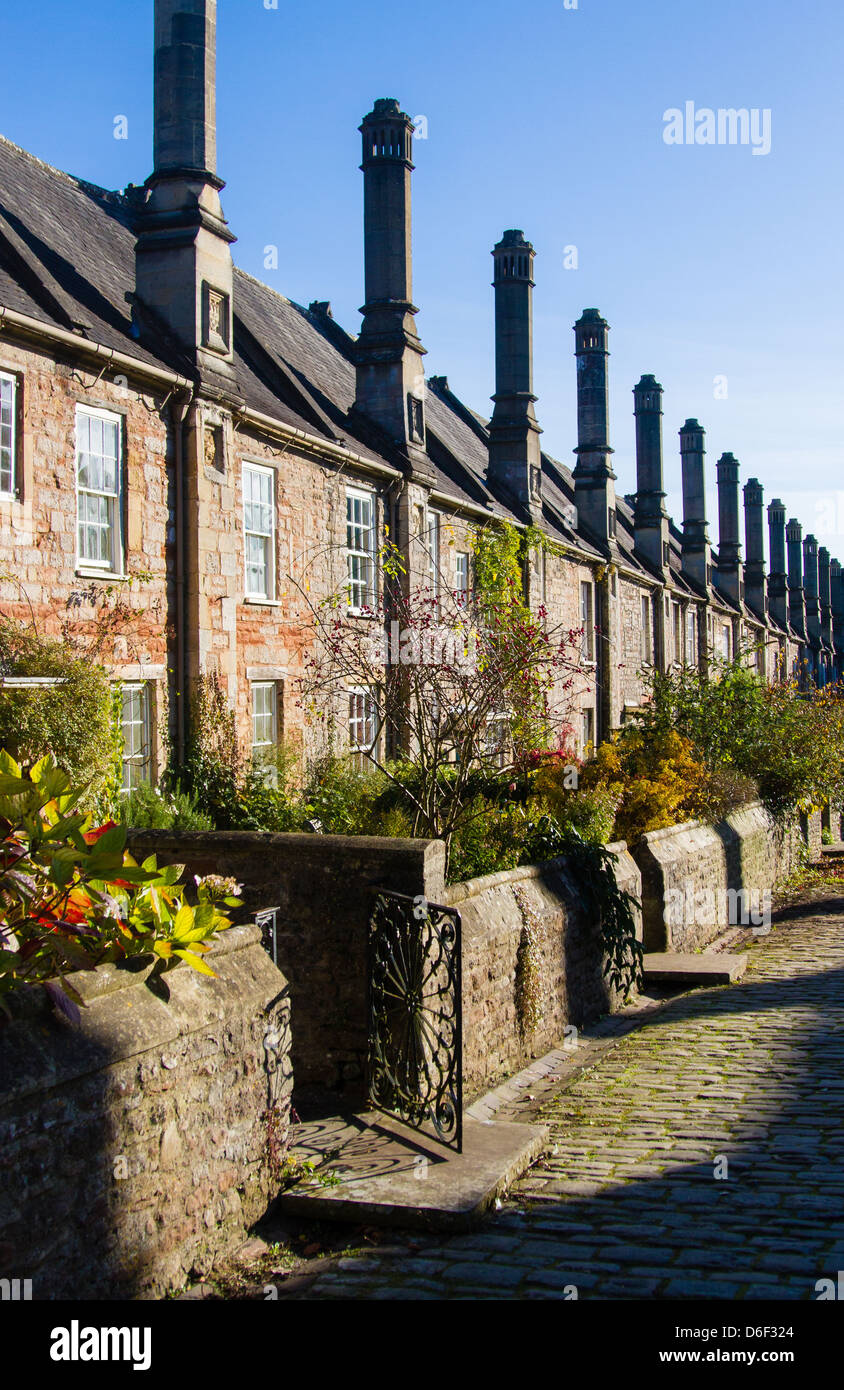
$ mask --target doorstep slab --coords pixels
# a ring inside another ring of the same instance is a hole
[[[687,984],[712,985],[733,983],[744,975],[748,962],[747,954],[713,953],[645,953],[643,959],[644,982],[651,984]]]
[[[319,1162],[323,1174],[335,1176],[331,1186],[314,1179],[301,1181],[281,1194],[277,1206],[282,1212],[311,1219],[340,1220],[440,1229],[471,1228],[542,1152],[549,1134],[548,1126],[464,1118],[463,1154],[457,1154],[426,1134],[410,1129],[391,1117],[372,1111],[305,1122],[294,1127],[290,1155]]]

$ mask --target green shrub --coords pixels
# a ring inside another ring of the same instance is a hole
[[[143,783],[122,797],[118,809],[118,816],[120,823],[132,828],[153,829],[171,829],[179,831],[212,830],[214,826],[210,816],[198,810],[193,801],[187,794],[179,791],[165,792]]]
[[[300,829],[302,818],[301,808],[296,799],[291,797],[284,785],[278,786],[268,777],[266,769],[247,773],[238,791],[237,802],[233,812],[234,828],[255,829],[276,833]]]
[[[117,790],[120,766],[121,741],[114,694],[108,674],[100,665],[78,655],[70,645],[58,639],[39,636],[35,631],[5,617],[0,617],[0,671],[7,676],[56,677],[61,685],[17,691],[0,689],[0,747],[5,747],[19,761],[31,765],[48,749],[75,785],[82,787],[81,802],[87,807],[109,810]]]
[[[466,813],[452,837],[449,849],[447,876],[449,882],[459,882],[516,867],[520,861],[521,847],[527,823],[522,807],[515,806],[502,808],[492,805],[481,797],[476,797],[466,809]]]
[[[356,769],[349,759],[328,754],[309,764],[306,783],[302,798],[302,820],[314,819],[320,822],[324,833],[349,834],[376,834],[377,817],[390,809],[389,802],[379,806],[379,801],[389,784],[381,772]]]
[[[840,684],[802,691],[790,680],[768,686],[742,664],[714,664],[711,676],[691,670],[653,677],[652,700],[636,715],[640,729],[648,739],[674,728],[692,743],[696,755],[710,772],[728,767],[757,784],[759,796],[774,816],[788,818],[798,809],[805,811],[824,802],[830,791],[844,782],[844,701]]]

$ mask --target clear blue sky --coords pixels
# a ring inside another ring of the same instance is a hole
[[[537,408],[547,450],[569,463],[576,440],[572,324],[584,306],[598,306],[611,323],[611,423],[620,491],[635,490],[631,388],[643,372],[654,372],[665,387],[666,479],[671,509],[680,517],[677,429],[690,414],[707,427],[711,531],[715,540],[714,463],[724,449],[738,455],[744,479],[754,475],[844,561],[844,479],[840,249],[844,228],[842,173],[844,12],[830,0],[585,0],[567,10],[562,0],[389,3],[334,0],[265,8],[264,0],[220,0],[218,36],[219,167],[237,263],[299,302],[330,298],[337,319],[356,332],[363,298],[362,195],[357,124],[377,96],[395,96],[412,116],[426,115],[429,139],[416,142],[414,186],[415,295],[428,372],[444,374],[467,403],[485,412],[493,389],[491,247],[506,227],[521,227],[536,246],[535,341]],[[152,0],[41,0],[37,8],[6,5],[0,24],[4,69],[0,98],[0,131],[47,161],[110,188],[142,181],[151,169]],[[699,107],[770,108],[772,149],[765,157],[740,146],[666,146],[662,112],[688,101]],[[279,270],[263,270],[263,247],[279,247]],[[129,140],[113,139],[114,116],[128,117]],[[579,269],[564,269],[565,246],[578,246]],[[714,398],[714,377],[727,376],[727,399]]]

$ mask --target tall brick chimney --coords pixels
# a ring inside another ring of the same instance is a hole
[[[739,533],[739,502],[738,491],[739,463],[731,453],[724,453],[716,464],[719,517],[719,533],[717,575],[717,583],[720,590],[735,601],[740,602],[743,596],[743,571]]]
[[[770,571],[768,582],[768,595],[770,611],[775,620],[785,628],[788,624],[788,593],[786,559],[786,541],[785,534],[786,526],[785,507],[780,499],[773,499],[767,509],[769,533],[769,549]]]
[[[532,302],[534,249],[520,230],[507,230],[493,250],[495,305],[495,359],[496,367],[494,409],[489,428],[489,479],[500,484],[526,518],[538,524],[542,515],[540,433],[534,410],[533,377],[533,333]]]
[[[643,375],[634,389],[634,411],[636,423],[637,488],[634,516],[635,547],[664,578],[668,568],[669,518],[664,506],[662,409],[663,388],[652,375]]]
[[[596,540],[606,545],[614,538],[616,510],[614,483],[616,478],[611,465],[613,451],[609,444],[608,421],[608,389],[607,370],[609,326],[596,308],[585,309],[574,327],[576,338],[578,445],[575,451],[577,460],[573,473],[578,520],[583,522]]]
[[[745,561],[744,574],[746,603],[760,618],[767,618],[767,589],[764,550],[763,490],[758,480],[753,478],[748,480],[743,489],[745,520]]]
[[[795,518],[789,518],[786,529],[788,577],[789,621],[796,633],[802,637],[806,636],[806,619],[803,584],[803,564],[802,527]]]
[[[687,419],[680,431],[683,509],[682,570],[702,589],[707,592],[711,575],[711,550],[706,521],[704,460],[705,456],[705,431],[696,418]]]
[[[364,190],[365,302],[361,309],[363,321],[356,347],[356,408],[377,423],[405,456],[411,472],[428,477],[431,469],[425,457],[425,383],[423,367],[424,349],[417,333],[414,315],[419,312],[412,302],[411,191],[413,123],[394,98],[378,99],[361,123]]]
[[[223,216],[219,194],[224,185],[216,170],[216,0],[155,0],[154,57],[154,170],[145,183],[146,197],[138,216],[136,252],[136,290],[138,298],[167,324],[203,377],[220,378],[229,383],[233,379],[231,243],[235,240]]]

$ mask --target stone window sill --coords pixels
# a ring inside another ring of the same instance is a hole
[[[77,576],[89,579],[99,579],[112,581],[129,582],[130,576],[125,573],[106,570],[98,568],[86,568],[78,565],[75,571]]]
[[[273,600],[256,596],[244,596],[242,601],[244,605],[271,608],[280,608],[283,606],[281,600]]]

